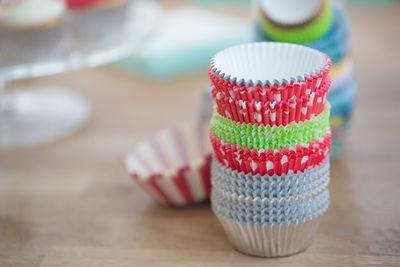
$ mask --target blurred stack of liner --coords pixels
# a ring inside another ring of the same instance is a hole
[[[330,122],[332,130],[332,143],[331,158],[336,158],[342,153],[344,144],[344,136],[349,124],[355,98],[356,94],[356,86],[353,67],[349,52],[351,32],[348,17],[343,9],[327,0],[258,0],[256,32],[256,37],[257,41],[272,41],[296,43],[320,50],[329,56],[332,61],[332,69],[330,75],[332,79],[332,84],[328,98],[332,106]]]

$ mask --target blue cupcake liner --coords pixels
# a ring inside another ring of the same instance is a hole
[[[305,203],[311,201],[315,198],[320,195],[327,190],[329,181],[325,182],[327,183],[322,184],[310,193],[309,192],[296,195],[292,196],[282,196],[266,195],[262,197],[258,196],[255,197],[235,194],[225,193],[215,188],[212,189],[212,195],[218,200],[237,205],[241,206],[257,208],[264,209],[279,208],[283,208],[298,203]]]
[[[265,226],[284,225],[295,224],[318,217],[324,213],[325,213],[329,206],[330,202],[328,189],[325,194],[321,194],[320,198],[316,199],[314,203],[304,207],[292,208],[288,210],[284,208],[283,209],[269,210],[265,209],[263,210],[246,212],[246,208],[244,211],[237,208],[226,208],[228,204],[222,205],[212,199],[212,210],[217,216],[229,221],[231,221],[240,224],[247,224]]]
[[[297,211],[303,211],[307,209],[315,209],[319,207],[329,196],[329,192],[327,188],[326,188],[319,193],[319,194],[307,199],[297,199],[299,200],[289,202],[276,200],[275,202],[269,202],[275,205],[259,205],[251,202],[248,204],[232,199],[228,199],[214,190],[211,195],[212,205],[219,205],[224,208],[233,211],[239,211],[246,212],[254,214],[260,214],[258,213],[267,214],[274,214],[279,211],[280,212],[286,211],[290,212]]]
[[[318,193],[321,187],[326,187],[329,182],[329,161],[327,160],[315,168],[307,169],[305,172],[291,173],[279,176],[275,175],[269,177],[272,179],[263,181],[255,180],[256,181],[251,180],[251,176],[237,173],[234,175],[225,172],[223,166],[214,160],[212,167],[212,184],[214,189],[226,195],[235,195],[239,197],[247,197],[264,199],[267,198],[278,198],[301,197],[305,198]]]

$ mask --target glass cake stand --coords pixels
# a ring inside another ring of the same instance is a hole
[[[95,31],[101,27],[102,32],[86,38],[85,33],[79,32],[79,25],[72,12],[68,12],[61,23],[62,34],[60,34],[58,44],[62,43],[62,49],[58,49],[56,53],[49,55],[47,51],[43,51],[43,56],[33,60],[29,54],[25,57],[22,50],[17,60],[8,53],[0,51],[0,149],[8,149],[26,147],[32,147],[39,144],[53,141],[71,135],[84,125],[90,117],[91,111],[91,105],[82,96],[69,89],[55,85],[41,86],[37,88],[12,88],[12,82],[16,80],[39,77],[65,72],[82,68],[94,67],[115,61],[133,52],[156,27],[162,13],[162,8],[153,0],[134,0],[124,9],[123,18],[119,15],[111,19],[116,19],[118,27],[111,27],[113,21],[103,19],[103,13],[95,11],[89,16]],[[89,27],[88,31],[89,35],[91,31]]]

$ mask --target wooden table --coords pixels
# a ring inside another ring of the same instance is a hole
[[[400,265],[400,130],[399,121],[400,113],[399,72],[400,50],[399,20],[400,6],[350,9],[355,34],[353,49],[359,88],[357,106],[346,152],[341,159],[333,164],[330,187],[332,199],[331,207],[324,217],[318,233],[311,247],[296,256],[277,259],[265,259],[246,256],[233,250],[208,203],[191,208],[171,209],[158,206],[132,182],[124,171],[123,162],[125,154],[136,142],[160,129],[193,119],[197,114],[203,87],[208,81],[206,73],[172,82],[156,84],[130,77],[102,68],[71,73],[23,82],[24,85],[59,84],[76,88],[93,103],[93,118],[83,130],[70,138],[34,149],[0,152],[0,266],[175,266],[284,266],[290,264],[299,265]]]

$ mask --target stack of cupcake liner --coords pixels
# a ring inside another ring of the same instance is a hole
[[[349,54],[351,37],[351,30],[348,17],[344,10],[327,0],[258,0],[258,17],[256,25],[256,41],[266,41],[289,42],[301,44],[321,51],[329,56],[332,62],[332,68],[331,72],[332,84],[328,98],[332,106],[330,123],[332,128],[332,143],[331,158],[337,158],[343,150],[345,138],[345,134],[348,129],[355,100],[357,87],[355,82],[352,61]],[[318,23],[318,27],[312,26]]]
[[[329,151],[331,144],[331,132],[329,124],[330,105],[327,100],[331,79],[328,75],[331,65],[329,57],[319,51],[302,46],[284,43],[269,43],[264,42],[240,45],[225,49],[213,57],[209,71],[212,95],[215,101],[215,105],[210,125],[210,138],[214,153],[211,170],[212,191],[211,195],[212,209],[235,248],[244,253],[257,256],[270,257],[290,255],[303,250],[309,246],[318,227],[321,216],[329,208]]]

